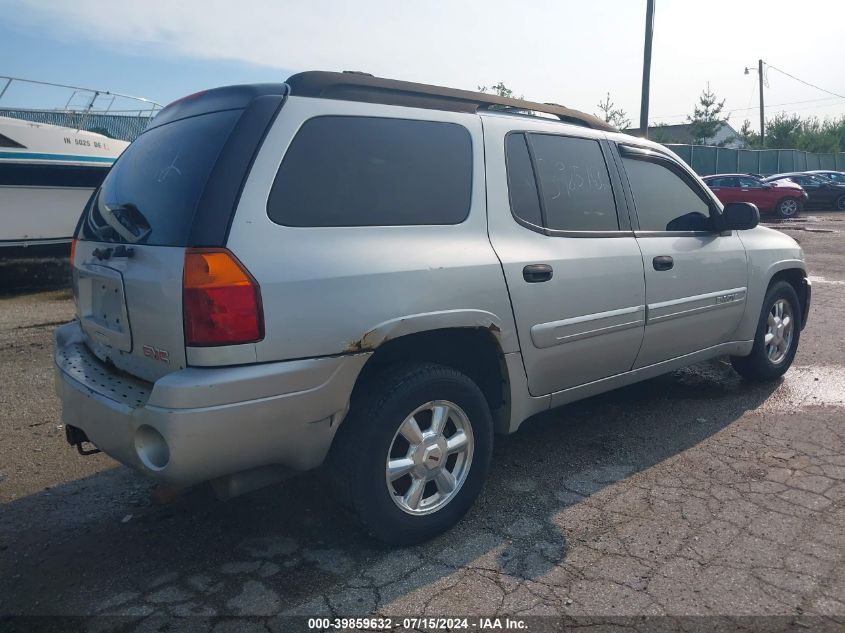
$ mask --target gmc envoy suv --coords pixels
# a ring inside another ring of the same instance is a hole
[[[83,453],[99,450],[158,480],[180,485],[210,481],[221,498],[230,497],[325,463],[340,497],[376,537],[399,545],[429,539],[458,521],[478,497],[490,467],[494,434],[513,433],[532,414],[725,354],[742,377],[773,381],[790,368],[807,318],[811,290],[802,251],[789,236],[760,226],[757,208],[747,203],[721,204],[697,176],[666,147],[620,133],[592,116],[558,106],[372,77],[361,73],[305,72],[280,83],[225,87],[188,96],[166,107],[119,158],[79,219],[71,256],[76,319],[55,331],[55,367],[68,441]]]

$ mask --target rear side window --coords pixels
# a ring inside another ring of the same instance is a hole
[[[615,231],[619,229],[616,207],[607,167],[598,141],[545,134],[532,134],[528,136],[534,156],[535,164],[545,216],[545,225],[548,229],[570,231]]]
[[[268,212],[270,219],[279,224],[298,227],[387,226],[396,225],[456,224],[465,221],[470,209],[472,181],[472,146],[468,129],[452,123],[368,117],[324,116],[308,120],[294,138],[279,169],[269,197]]]
[[[624,157],[623,162],[633,194],[640,231],[703,231],[711,229],[708,205],[691,186],[672,170],[660,163]]]
[[[196,209],[211,171],[242,110],[227,110],[178,120],[147,131],[132,143],[115,162],[81,225],[79,238],[100,241],[141,243],[166,246],[186,246]]]
[[[523,134],[509,134],[506,138],[506,152],[508,185],[511,208],[515,216],[536,226],[543,226],[538,190],[525,137]]]

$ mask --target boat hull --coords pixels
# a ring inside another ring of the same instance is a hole
[[[94,188],[36,187],[25,186],[0,186],[0,248],[30,245],[67,242],[71,240],[78,220]]]

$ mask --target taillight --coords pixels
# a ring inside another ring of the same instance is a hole
[[[183,314],[186,346],[210,346],[231,345],[255,342],[264,337],[263,319],[259,286],[242,264],[227,249],[187,249],[183,275]]]
[[[71,267],[73,266],[75,259],[75,252],[77,244],[77,239],[75,238],[71,241],[70,254],[70,263]]]

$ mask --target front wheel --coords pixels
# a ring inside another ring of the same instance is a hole
[[[753,348],[750,355],[745,357],[731,357],[731,362],[736,371],[746,379],[757,381],[773,380],[783,375],[791,365],[797,350],[801,328],[801,312],[799,300],[793,286],[784,281],[776,281],[769,289],[765,297],[755,336]]]
[[[798,200],[794,198],[784,198],[778,202],[775,208],[775,211],[778,216],[782,218],[791,218],[798,215],[800,208]]]
[[[334,475],[341,500],[351,507],[370,533],[391,544],[410,545],[427,540],[447,530],[465,514],[480,493],[489,470],[492,453],[493,425],[487,401],[477,385],[465,375],[448,367],[427,363],[390,367],[361,387],[348,416],[339,430],[332,456]]]
[[[845,211],[845,195],[841,195],[836,201],[836,209],[841,211]]]

